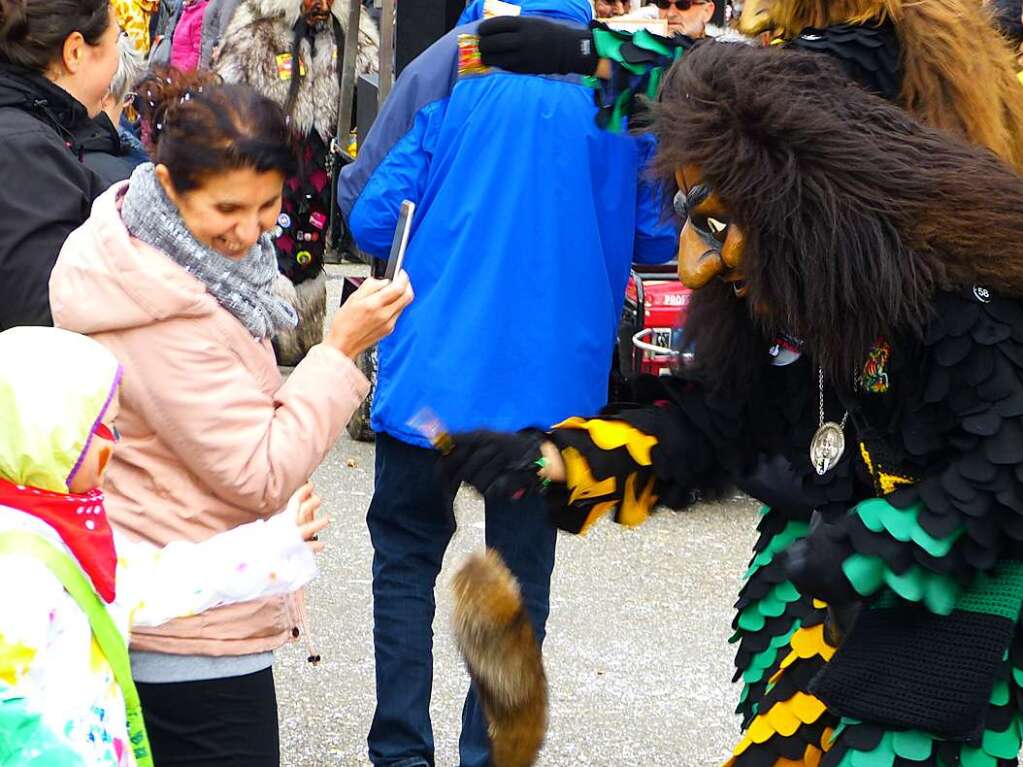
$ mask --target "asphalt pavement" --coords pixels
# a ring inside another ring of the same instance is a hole
[[[545,653],[552,719],[539,767],[644,765],[655,767],[708,767],[724,762],[737,738],[738,721],[733,713],[739,690],[732,683],[732,648],[727,644],[734,601],[754,538],[757,505],[742,497],[725,502],[700,504],[683,513],[661,512],[639,529],[627,530],[604,521],[584,537],[560,535]],[[284,767],[367,766],[366,739],[374,708],[371,575],[372,550],[364,521],[373,483],[373,444],[354,442],[345,435],[313,478],[334,525],[322,537],[327,543],[318,580],[308,589],[309,628],[323,660],[316,668],[306,662],[307,649],[301,644],[281,649],[275,665],[281,722]],[[449,580],[466,554],[483,547],[483,509],[479,497],[464,489],[455,505],[459,526],[439,578],[432,713],[438,767],[458,767],[457,744],[461,707],[468,680],[451,638]],[[331,267],[331,303],[336,302],[338,269]]]

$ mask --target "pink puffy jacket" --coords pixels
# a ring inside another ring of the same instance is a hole
[[[317,345],[283,384],[270,343],[256,340],[240,322],[217,303],[203,284],[159,251],[129,236],[120,216],[120,204],[127,182],[113,187],[96,200],[90,219],[67,238],[50,281],[52,315],[57,326],[90,335],[111,349],[125,367],[118,424],[122,437],[106,477],[107,509],[115,524],[130,535],[161,546],[178,539],[196,541],[280,510],[319,465],[368,391],[368,383],[351,361],[331,346]],[[293,636],[301,621],[301,600],[292,597],[267,599],[218,609],[132,634],[134,649],[184,654],[235,655],[273,650]]]
[[[191,3],[186,0],[172,38],[170,65],[184,72],[191,72],[197,68],[201,53],[203,18],[209,0],[195,0]]]

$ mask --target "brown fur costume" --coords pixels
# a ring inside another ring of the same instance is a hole
[[[547,685],[539,645],[522,601],[518,584],[496,551],[490,550],[485,554],[470,557],[454,578],[455,605],[453,623],[456,642],[466,661],[471,676],[478,689],[489,727],[492,767],[528,767],[534,764],[544,739],[547,720]]]
[[[1014,54],[1008,42],[996,31],[988,10],[977,0],[750,0],[750,7],[744,10],[740,28],[749,33],[774,27],[784,38],[792,38],[808,27],[820,28],[841,24],[863,24],[893,21],[901,44],[904,76],[899,104],[928,125],[945,129],[993,151],[1018,169],[1023,169],[1023,87],[1016,78]]]
[[[668,180],[681,165],[697,166],[746,236],[741,269],[751,292],[745,301],[736,300],[729,286],[716,281],[694,293],[686,332],[697,344],[695,356],[713,381],[728,380],[749,384],[775,332],[787,332],[805,341],[811,357],[822,365],[832,381],[851,381],[877,338],[901,327],[921,331],[935,291],[952,285],[990,284],[1006,295],[1023,296],[1023,179],[987,150],[949,141],[947,134],[918,124],[902,110],[856,87],[825,57],[796,51],[710,44],[697,46],[666,77],[655,128],[659,138],[658,171]],[[755,321],[749,312],[752,305],[763,309]]]

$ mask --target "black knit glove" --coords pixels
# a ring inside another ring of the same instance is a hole
[[[500,16],[482,22],[478,27],[480,53],[484,64],[512,72],[528,74],[571,74],[593,75],[600,60],[594,49],[592,34],[589,29],[570,26],[535,17],[511,16]]]
[[[482,494],[510,498],[519,498],[527,492],[541,487],[542,482],[538,475],[541,452],[540,447],[545,437],[542,431],[532,430],[508,433],[481,430],[451,435],[454,446],[441,460],[441,469],[446,478],[457,486],[464,482],[470,484]]]
[[[820,599],[832,605],[845,605],[860,599],[841,569],[841,563],[852,554],[846,544],[833,539],[831,526],[817,524],[826,529],[818,529],[812,524],[809,536],[792,544],[784,553],[784,568],[791,581],[802,594]]]

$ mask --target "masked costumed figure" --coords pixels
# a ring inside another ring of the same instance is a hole
[[[285,107],[299,142],[300,171],[285,182],[283,205],[273,234],[280,270],[286,279],[277,285],[280,294],[294,304],[299,314],[299,328],[279,334],[274,342],[280,364],[295,365],[313,345],[322,340],[326,296],[323,257],[331,214],[331,174],[328,165],[331,141],[337,132],[340,71],[349,1],[343,0],[242,0],[231,19],[211,67],[227,81],[245,83]],[[378,65],[378,32],[366,13],[360,15],[359,48],[356,61],[357,72],[375,71]]]
[[[691,50],[665,81],[656,122],[660,171],[682,189],[675,204],[684,221],[679,250],[679,277],[695,291],[683,341],[695,347],[695,365],[671,379],[639,379],[629,405],[612,405],[598,418],[571,418],[547,432],[455,434],[446,464],[452,476],[493,494],[545,490],[555,524],[581,532],[607,513],[628,526],[642,523],[656,505],[682,506],[692,490],[728,477],[768,505],[737,617],[746,732],[729,764],[747,765],[962,765],[994,767],[1015,764],[1020,745],[1023,638],[1018,634],[1023,585],[1023,272],[1017,233],[1023,219],[1023,179],[990,152],[960,143],[857,87],[828,58],[795,51],[709,43]]]
[[[788,47],[827,54],[865,88],[904,107],[925,124],[943,128],[971,142],[985,146],[1018,169],[1023,166],[1023,91],[1012,76],[1011,53],[980,4],[949,0],[921,3],[884,2],[857,0],[840,3],[788,0],[751,0],[745,4],[739,28],[752,36],[771,29]],[[631,120],[634,126],[645,110],[643,97],[656,98],[665,67],[693,45],[683,37],[666,40],[642,32],[632,36],[596,27],[589,32],[538,24],[528,19],[496,19],[481,25],[481,52],[488,63],[519,71],[536,71],[554,66],[566,71],[598,71],[603,79],[595,82],[603,123],[615,131]],[[738,645],[735,676],[746,684],[738,709],[748,723],[755,712],[754,705],[785,656],[781,649],[797,628],[819,622],[822,612],[809,597],[790,590],[771,561],[807,530],[809,509],[794,517],[791,508],[765,511],[750,573],[751,579],[740,596],[733,639]],[[780,338],[773,347],[780,360],[799,351],[790,339]],[[765,465],[757,473],[758,483],[771,486],[777,466]],[[587,55],[579,54],[579,40],[591,34],[594,44]]]

